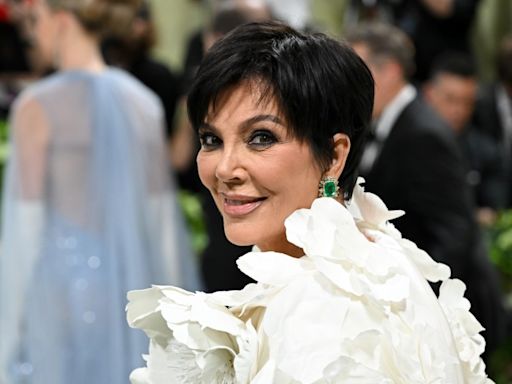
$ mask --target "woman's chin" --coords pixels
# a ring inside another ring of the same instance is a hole
[[[240,246],[253,246],[257,241],[254,235],[254,231],[248,230],[242,230],[239,228],[233,228],[230,226],[224,226],[225,235],[229,242],[235,245]]]
[[[226,237],[230,243],[231,243],[237,246],[253,246],[255,243],[247,238],[248,237],[244,238],[237,234],[238,235],[230,235],[227,233],[226,232]]]

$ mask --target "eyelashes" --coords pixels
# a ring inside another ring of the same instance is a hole
[[[252,133],[248,142],[249,145],[261,148],[267,147],[272,145],[278,141],[275,135],[271,132],[267,130],[257,130]]]
[[[265,129],[260,129],[252,131],[248,138],[244,140],[247,146],[253,149],[258,150],[262,150],[267,148],[278,142],[276,135],[269,130]],[[199,134],[200,143],[203,150],[213,150],[221,146],[222,142],[221,138],[212,132],[206,131]]]
[[[218,146],[222,143],[220,139],[217,136],[210,132],[202,132],[204,133],[200,133],[199,137],[200,143],[202,148],[213,148]]]

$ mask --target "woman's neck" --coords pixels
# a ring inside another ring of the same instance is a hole
[[[272,251],[281,253],[297,258],[304,256],[304,252],[303,249],[298,247],[291,243],[287,241],[286,237],[278,239],[274,241],[270,241],[263,244],[257,244],[257,247],[263,252]]]
[[[90,72],[101,72],[107,67],[103,59],[96,39],[87,35],[75,35],[73,38],[65,39],[61,42],[56,59],[57,61],[57,67],[61,70],[82,70]]]

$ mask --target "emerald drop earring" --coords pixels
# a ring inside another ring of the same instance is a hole
[[[320,181],[319,186],[318,193],[318,197],[330,197],[335,198],[339,196],[339,191],[338,180],[330,176],[326,176]]]

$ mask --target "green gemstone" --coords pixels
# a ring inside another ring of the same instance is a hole
[[[325,197],[331,197],[335,196],[336,192],[336,186],[335,182],[331,181],[326,181],[323,186],[324,192]]]

